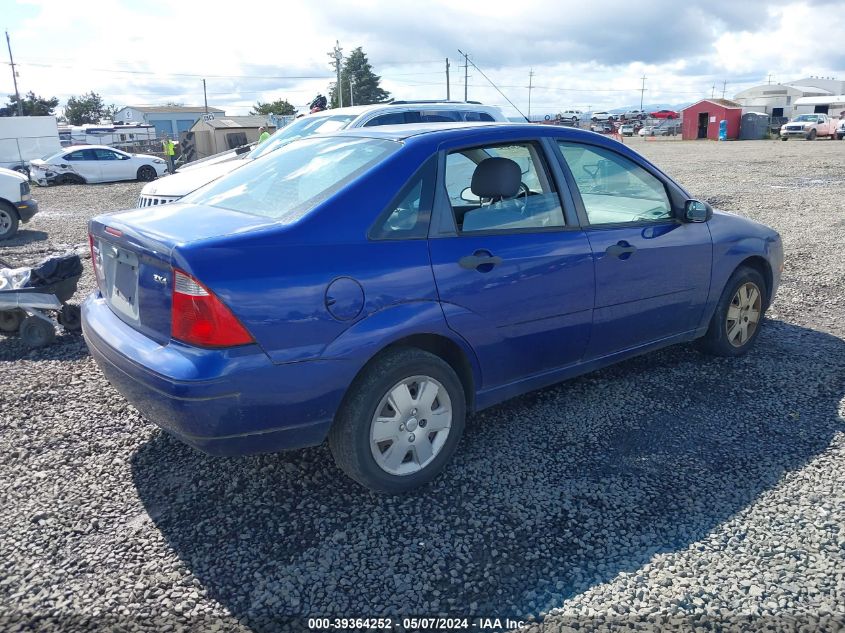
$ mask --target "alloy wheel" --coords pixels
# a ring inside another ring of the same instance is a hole
[[[746,282],[739,287],[731,301],[727,311],[726,325],[727,339],[733,347],[743,347],[754,335],[758,326],[762,310],[762,294],[757,286],[751,282]]]

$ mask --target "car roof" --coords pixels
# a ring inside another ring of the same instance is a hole
[[[577,128],[532,123],[504,122],[458,122],[454,123],[428,123],[380,126],[346,129],[322,135],[320,137],[335,136],[385,139],[400,142],[419,142],[435,144],[467,136],[471,131],[479,134],[470,134],[470,142],[474,136],[487,137],[493,132],[506,137],[511,136],[514,140],[519,139],[547,137],[560,137],[575,140],[588,140],[595,144],[609,145],[611,142],[603,135]],[[485,138],[478,138],[483,142]]]
[[[61,150],[57,150],[56,154],[57,153],[74,151],[84,149],[106,149],[110,150],[123,151],[106,145],[85,145],[74,145],[66,147]]]
[[[309,117],[322,117],[344,115],[363,115],[379,110],[385,111],[423,109],[428,110],[474,111],[498,111],[497,107],[478,103],[458,101],[438,101],[403,101],[354,106],[349,106],[329,109],[305,115]]]

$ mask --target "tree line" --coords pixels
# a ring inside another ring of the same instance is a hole
[[[338,91],[337,81],[329,84],[329,102],[332,107],[338,107],[341,93],[344,105],[364,105],[386,101],[391,95],[380,87],[381,77],[375,73],[361,47],[357,47],[344,60],[341,66],[341,85]],[[106,104],[102,96],[92,91],[81,95],[69,97],[64,107],[63,118],[69,125],[96,124],[105,119],[113,120],[115,114],[120,108],[114,104]],[[44,116],[55,115],[55,111],[59,104],[59,99],[55,97],[43,97],[31,91],[19,99],[23,116]],[[250,115],[295,115],[298,109],[285,98],[270,102],[257,101],[250,111]],[[18,116],[19,101],[17,95],[10,95],[7,104],[0,108],[0,116]],[[337,63],[332,53],[332,67],[337,71]],[[164,105],[183,105],[170,102]]]

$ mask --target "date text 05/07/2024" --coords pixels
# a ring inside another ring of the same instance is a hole
[[[348,618],[340,617],[316,617],[307,619],[307,628],[312,631],[341,631],[374,630],[397,631],[497,631],[517,629],[525,625],[524,621],[507,618],[489,617],[456,617],[418,616],[397,618],[385,617],[352,617]]]

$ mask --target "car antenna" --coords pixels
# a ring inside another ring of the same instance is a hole
[[[509,103],[526,121],[530,123],[530,121],[526,115],[499,89],[493,81],[489,79],[473,61],[469,59],[468,55],[464,53],[458,49],[461,56],[479,72]]]

